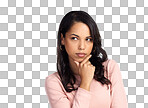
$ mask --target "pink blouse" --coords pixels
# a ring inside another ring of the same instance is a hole
[[[128,105],[125,91],[120,70],[118,65],[115,60],[109,59],[103,63],[106,72],[107,70],[108,74],[108,77],[112,84],[112,86],[109,86],[109,89],[107,89],[107,86],[102,84],[94,79],[92,81],[90,87],[90,91],[88,91],[84,89],[79,87],[81,82],[81,80],[80,76],[76,75],[75,76],[77,80],[76,81],[75,87],[78,87],[78,90],[70,92],[71,93],[66,92],[60,80],[60,78],[58,74],[58,72],[56,72],[46,77],[45,84],[45,88],[48,98],[51,108],[128,108]]]

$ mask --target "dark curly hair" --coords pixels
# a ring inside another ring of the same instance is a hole
[[[74,74],[71,69],[69,63],[68,55],[65,49],[64,45],[61,44],[61,34],[63,34],[64,39],[66,33],[75,22],[81,22],[85,24],[89,27],[91,35],[93,39],[93,46],[92,53],[91,51],[92,57],[88,60],[90,60],[91,64],[95,66],[95,68],[94,79],[100,82],[104,85],[105,83],[108,87],[109,84],[111,84],[110,80],[105,77],[104,74],[104,66],[101,64],[104,62],[107,60],[108,60],[108,58],[105,50],[102,49],[101,38],[98,28],[95,22],[90,15],[86,12],[79,10],[81,11],[71,11],[65,15],[61,21],[60,25],[59,26],[58,35],[57,52],[57,70],[59,75],[61,79],[61,81],[64,87],[67,92],[70,92],[74,90],[76,90],[79,88],[74,88],[74,85],[76,81]],[[62,46],[62,50],[60,50],[60,46]]]

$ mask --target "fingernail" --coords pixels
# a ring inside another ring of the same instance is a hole
[[[76,61],[73,62],[78,63]]]

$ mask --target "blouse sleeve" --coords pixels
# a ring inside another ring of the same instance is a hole
[[[124,89],[124,85],[122,79],[122,77],[118,64],[113,60],[112,59],[109,65],[111,66],[109,66],[110,78],[112,84],[110,94],[111,92],[111,107],[109,108],[128,108],[128,102],[127,104],[126,94]]]
[[[49,78],[46,78],[45,83],[45,87],[46,93],[48,97],[49,102],[51,106],[51,108],[62,108],[60,107],[65,108],[89,108],[89,107],[91,96],[92,95],[91,92],[79,87],[77,91],[76,92],[75,96],[72,103],[71,101],[70,101],[67,96],[63,90],[61,86],[62,86],[60,82],[55,80],[56,79],[51,78],[53,79]]]

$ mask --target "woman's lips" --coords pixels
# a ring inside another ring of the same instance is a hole
[[[87,54],[83,53],[75,53],[78,55],[76,56],[83,57]]]

